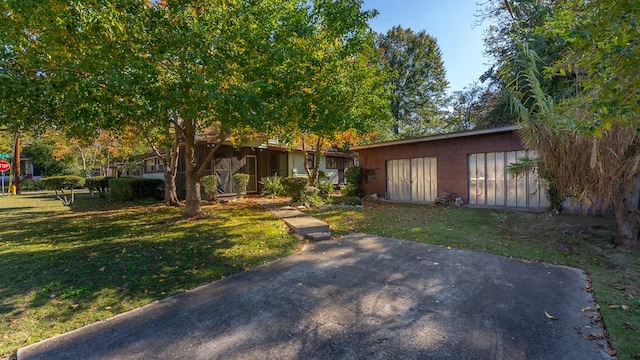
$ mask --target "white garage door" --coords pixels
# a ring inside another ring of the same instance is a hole
[[[546,185],[539,180],[535,173],[524,176],[515,177],[507,173],[507,168],[509,164],[517,162],[522,157],[535,157],[535,153],[524,151],[510,151],[506,152],[476,153],[468,155],[469,183],[469,203],[473,205],[496,206],[528,208],[547,208],[549,204],[546,194]]]
[[[434,201],[437,196],[437,162],[435,157],[426,157],[422,158],[390,160],[386,162],[387,182],[387,199],[395,201],[418,202],[426,203]]]

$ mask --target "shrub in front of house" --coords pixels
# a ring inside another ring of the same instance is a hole
[[[286,194],[282,180],[284,179],[276,175],[272,177],[267,177],[260,183],[262,188],[262,195],[269,197],[275,197],[286,196]]]
[[[318,178],[314,186],[318,189],[318,195],[323,199],[327,199],[332,192],[333,194],[334,186],[330,181],[330,176],[327,172],[323,171],[318,171]]]
[[[294,203],[299,203],[304,202],[307,193],[308,179],[305,177],[297,177],[291,176],[281,180],[286,195],[291,197]]]
[[[319,180],[316,184],[316,188],[319,190],[318,195],[322,198],[326,199],[327,198],[333,193],[334,189],[334,184],[330,182],[324,182]]]
[[[215,200],[217,194],[218,182],[218,177],[215,175],[206,175],[201,178],[201,184],[203,185],[205,193],[206,194],[208,199],[212,201]]]
[[[46,190],[44,183],[39,179],[25,179],[21,181],[21,190],[24,191],[35,191]]]
[[[91,191],[98,191],[100,198],[106,198],[106,191],[109,187],[109,181],[112,177],[101,176],[103,177],[96,177],[86,178],[86,187]]]
[[[42,184],[46,190],[54,190],[57,195],[57,191],[61,191],[82,188],[85,186],[85,178],[79,176],[71,175],[64,176],[55,176],[43,178],[41,180]]]
[[[344,187],[342,187],[341,192],[344,196],[361,196],[363,192],[361,185],[361,181],[362,175],[360,166],[354,166],[347,169],[344,174],[346,183]]]
[[[249,182],[250,176],[249,174],[237,173],[233,175],[233,181],[236,194],[241,198],[245,196],[246,194],[246,190]]]
[[[111,191],[111,194],[114,199],[118,201],[129,201],[145,199],[155,199],[159,200],[163,198],[164,194],[164,181],[160,179],[136,178],[129,178],[124,177],[120,178],[113,178],[108,181],[108,185]]]

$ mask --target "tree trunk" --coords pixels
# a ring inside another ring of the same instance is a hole
[[[193,119],[184,120],[185,150],[186,180],[186,189],[185,208],[183,212],[183,216],[188,217],[192,217],[200,215],[202,211],[200,207],[201,196],[200,191],[200,179],[197,175],[197,167],[195,155],[195,133],[196,131],[194,121]]]
[[[629,208],[629,204],[626,193],[618,193],[613,206],[615,216],[618,234],[617,238],[614,240],[614,244],[618,246],[622,246],[626,248],[635,249],[640,249],[640,242],[638,238],[638,231],[634,225],[636,222],[636,217],[631,208]]]
[[[167,206],[181,206],[177,194],[176,182],[175,181],[177,173],[181,136],[179,125],[174,124],[174,129],[175,127],[173,142],[170,150],[167,151],[163,160],[165,184],[165,194],[164,201]],[[155,152],[159,155],[158,151]]]
[[[85,178],[88,177],[86,166],[86,155],[81,146],[77,145],[78,149],[79,149],[82,161],[82,167],[83,175]]]
[[[309,170],[308,163],[308,153],[305,140],[302,137],[301,141],[302,149],[305,159],[303,165],[308,178],[309,186],[315,186],[318,180],[319,171],[320,163],[320,157],[323,151],[322,146],[323,142],[322,138],[318,138],[314,155],[314,168]]]
[[[303,136],[301,140],[302,149],[304,157],[303,166],[304,169],[307,175],[309,186],[314,186],[313,177],[311,171],[308,166],[308,152],[306,147],[306,143]]]
[[[96,159],[97,157],[94,151],[92,155],[90,152],[90,155],[91,165],[90,172],[93,173],[93,168],[94,170],[96,163]],[[99,173],[98,175],[100,175]]]
[[[15,179],[14,184],[16,188],[16,194],[21,194],[21,182],[20,184],[21,168],[20,166],[21,158],[20,132],[16,130],[15,134],[14,145],[14,149]]]
[[[316,152],[314,157],[314,161],[313,178],[312,176],[313,182],[311,186],[315,186],[315,185],[318,181],[319,171],[321,160],[321,155],[322,157],[324,151],[323,148],[323,144],[324,142],[322,138],[318,138],[316,145]]]
[[[177,189],[175,180],[176,176],[177,169],[171,166],[165,166],[164,170],[165,188],[164,201],[167,206],[179,206],[181,205],[177,195]],[[166,157],[173,157],[172,154],[167,154]]]

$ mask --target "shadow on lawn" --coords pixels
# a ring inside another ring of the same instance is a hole
[[[224,209],[225,216],[214,216],[198,221],[174,222],[182,210],[161,206],[132,206],[122,210],[74,212],[41,212],[22,214],[24,218],[16,224],[0,224],[0,272],[13,276],[0,276],[0,292],[4,300],[0,308],[0,316],[15,319],[37,310],[42,322],[62,323],[73,320],[81,312],[103,311],[107,308],[109,314],[130,310],[128,303],[147,303],[230,275],[289,254],[296,242],[288,238],[266,249],[270,239],[263,239],[264,226],[247,226],[241,223],[233,223],[231,218],[244,216],[251,222],[274,221],[273,217],[255,211]]]

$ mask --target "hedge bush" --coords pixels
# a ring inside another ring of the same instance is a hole
[[[363,192],[361,185],[362,172],[360,166],[354,166],[345,170],[345,177],[346,185],[341,189],[341,193],[345,196],[361,196]]]
[[[246,194],[246,190],[249,182],[250,176],[249,174],[237,173],[233,175],[233,181],[236,194],[240,197],[242,197]]]
[[[108,185],[111,191],[111,194],[114,199],[118,201],[129,201],[153,198],[154,199],[161,200],[164,195],[164,180],[159,179],[137,178],[129,178],[123,177],[121,178],[113,178],[108,181]]]
[[[282,184],[286,195],[291,197],[293,202],[297,203],[302,202],[305,200],[308,181],[307,177],[299,177],[292,176],[282,179]]]
[[[21,181],[21,190],[26,191],[35,191],[44,190],[46,189],[43,182],[39,179],[25,179]]]
[[[317,189],[318,187],[320,197],[325,198],[329,197],[333,192],[334,190],[334,184],[330,182],[318,181],[316,184]]]
[[[106,198],[106,191],[109,187],[109,181],[112,177],[101,176],[103,177],[96,177],[86,178],[86,186],[89,190],[98,192],[101,198]]]
[[[85,178],[78,176],[70,175],[65,176],[54,176],[50,177],[42,178],[41,181],[44,187],[48,190],[61,191],[80,188],[83,188],[85,184]]]
[[[201,184],[203,185],[206,196],[207,195],[208,199],[212,201],[215,200],[217,193],[218,181],[218,177],[215,175],[206,175],[201,178]]]

